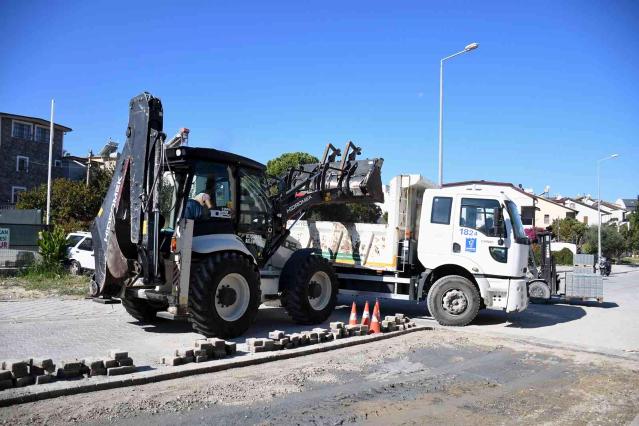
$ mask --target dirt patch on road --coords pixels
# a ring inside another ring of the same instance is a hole
[[[59,398],[5,408],[0,411],[0,424],[124,423],[129,424],[204,424],[213,421],[219,424],[282,424],[301,423],[338,424],[356,422],[393,424],[428,423],[464,424],[561,423],[627,423],[636,416],[639,405],[639,366],[632,360],[622,362],[602,355],[581,355],[571,351],[542,348],[497,338],[487,338],[455,331],[437,330],[409,334],[388,340],[267,364],[140,386]]]

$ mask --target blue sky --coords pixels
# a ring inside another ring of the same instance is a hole
[[[47,118],[51,97],[56,99],[56,121],[74,129],[65,139],[65,149],[78,156],[100,148],[109,137],[124,142],[128,100],[144,89],[163,99],[166,133],[172,136],[179,127],[191,128],[191,144],[232,151],[264,162],[286,151],[305,151],[320,155],[327,141],[342,147],[349,139],[362,146],[366,155],[385,157],[384,180],[398,173],[415,172],[436,180],[439,59],[477,41],[481,48],[446,62],[444,181],[479,179],[507,181],[540,191],[548,184],[554,194],[596,193],[595,160],[617,151],[621,157],[603,164],[602,195],[609,199],[637,196],[639,187],[639,1],[627,1],[380,2],[180,2],[173,6],[161,1],[4,2],[0,20],[0,111]]]

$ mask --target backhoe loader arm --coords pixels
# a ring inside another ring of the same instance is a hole
[[[163,149],[163,113],[161,101],[145,92],[131,99],[129,106],[129,120],[126,132],[126,142],[116,164],[112,180],[100,210],[91,228],[93,238],[95,261],[95,272],[91,286],[92,295],[116,295],[126,281],[136,275],[144,274],[146,282],[153,281],[158,275],[157,239],[159,226],[159,182]]]

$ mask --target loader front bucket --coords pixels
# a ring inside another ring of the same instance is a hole
[[[375,159],[353,160],[345,163],[339,162],[306,164],[299,169],[291,171],[291,186],[297,194],[306,194],[319,192],[323,195],[324,203],[379,203],[384,201],[383,188],[381,177],[382,158]],[[315,176],[309,180],[309,176]]]

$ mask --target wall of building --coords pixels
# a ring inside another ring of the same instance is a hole
[[[1,117],[0,128],[0,204],[8,204],[12,202],[12,186],[25,187],[27,190],[47,182],[48,176],[48,163],[49,143],[40,141],[16,138],[12,137],[12,119],[8,117]],[[53,160],[61,160],[63,145],[63,131],[55,128],[54,133]],[[29,158],[28,170],[18,172],[16,166],[17,156],[24,156]],[[53,178],[57,177],[61,172],[54,167]],[[19,121],[30,122],[26,119]]]

